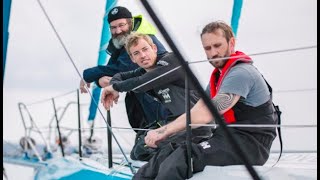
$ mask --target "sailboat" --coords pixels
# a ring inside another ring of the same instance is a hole
[[[199,39],[199,29],[205,24],[213,19],[223,19],[230,22],[230,15],[237,3],[243,3],[240,21],[232,21],[235,25],[239,25],[237,33],[238,43],[238,48],[250,52],[258,54],[255,58],[255,64],[275,88],[274,99],[281,106],[284,113],[282,118],[283,122],[282,135],[284,142],[284,148],[282,158],[273,168],[279,154],[279,144],[275,141],[272,154],[265,166],[254,167],[263,178],[282,179],[296,178],[301,179],[316,179],[317,162],[316,135],[316,103],[315,98],[316,94],[315,80],[316,68],[316,48],[298,50],[299,48],[316,44],[316,17],[316,1],[303,2],[297,1],[293,3],[289,1],[277,2],[266,1],[259,4],[255,2],[236,1],[221,1],[217,2],[205,1],[200,3],[190,2],[149,1],[170,33],[171,37],[178,46],[186,59],[198,61],[200,56],[204,59]],[[37,169],[34,179],[51,179],[89,177],[102,178],[109,177],[115,179],[131,179],[134,172],[141,166],[141,162],[125,161],[124,157],[114,155],[114,168],[107,167],[108,161],[102,161],[102,156],[90,158],[81,157],[81,162],[76,154],[62,158],[44,160],[44,163],[29,164]],[[216,167],[209,166],[201,173],[195,174],[192,179],[247,179],[251,179],[244,166]],[[212,70],[206,63],[194,63],[191,67],[204,87]],[[121,110],[114,108],[111,114],[113,126],[118,126],[117,121],[125,122],[125,118],[116,116],[125,114]],[[147,15],[149,13],[136,4],[140,2],[121,2],[133,11],[137,9]],[[78,86],[79,77],[63,75],[76,82],[72,87]],[[127,148],[130,149],[130,145],[133,141],[120,140],[122,145],[129,144]],[[116,137],[121,137],[121,128],[113,131]],[[304,64],[307,68],[302,70],[299,59],[305,59]],[[291,48],[296,50],[275,53],[276,51]],[[297,129],[304,140],[297,141]],[[299,105],[299,110],[295,105],[297,101],[308,106]],[[292,77],[298,78],[299,87],[295,81],[291,81]],[[57,83],[52,83],[50,87],[61,86]],[[294,124],[301,125],[296,127],[284,128]],[[123,139],[132,136],[133,130],[124,133],[132,134]],[[65,170],[70,174],[62,173],[58,170]],[[177,3],[177,6],[168,6],[168,4]],[[78,98],[73,91],[73,100]],[[283,7],[287,8],[287,13],[283,13]],[[52,111],[52,101],[48,102]],[[16,121],[17,118],[10,118],[10,121]],[[269,54],[263,55],[264,52],[274,52]],[[288,66],[284,75],[283,68]],[[308,31],[302,35],[298,32]],[[26,78],[28,83],[33,79]],[[295,37],[299,33],[299,40]],[[6,171],[9,178],[10,172]],[[188,7],[192,6],[192,12]],[[166,39],[159,34],[160,38]],[[50,116],[54,115],[51,110]],[[48,124],[50,120],[43,123]],[[107,125],[100,123],[103,127]],[[205,7],[210,7],[207,11]],[[302,124],[300,119],[304,120]],[[73,120],[74,125],[77,122]],[[178,11],[176,7],[180,7]],[[171,17],[175,17],[173,21]],[[121,125],[122,127],[130,127]]]

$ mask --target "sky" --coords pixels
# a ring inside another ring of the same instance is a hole
[[[105,0],[42,0],[43,5],[67,48],[78,70],[76,70],[55,35],[36,0],[12,0],[9,30],[10,36],[8,46],[3,92],[4,97],[3,106],[4,113],[3,118],[4,139],[18,139],[23,133],[23,128],[17,106],[18,102],[29,103],[75,90],[79,85],[80,78],[77,72],[96,65],[98,57],[100,39],[105,8]],[[236,48],[248,54],[262,53],[272,51],[317,45],[317,0],[262,0],[254,1],[244,0],[237,35]],[[283,110],[283,124],[317,124],[317,105],[316,100],[317,76],[317,57],[316,48],[312,49],[274,54],[253,56],[254,64],[262,73],[274,89],[274,100]],[[206,59],[200,40],[200,33],[205,24],[215,20],[222,20],[230,24],[233,0],[203,0],[199,1],[181,0],[149,0],[151,5],[164,25],[186,60],[192,62]],[[316,150],[316,128],[312,129],[283,129],[284,135],[285,148],[292,150]],[[213,68],[207,63],[197,63],[190,66],[204,88]],[[119,4],[130,8],[134,15],[143,14],[153,23],[138,0],[119,0]],[[169,49],[160,33],[158,33],[158,37],[165,45]],[[80,95],[84,99],[88,100],[88,95]],[[301,132],[299,138],[297,143],[297,131]],[[280,146],[276,143],[276,149]]]

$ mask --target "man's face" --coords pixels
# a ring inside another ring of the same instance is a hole
[[[110,28],[112,36],[112,40],[116,48],[120,49],[120,48],[124,46],[126,37],[130,34],[131,30],[131,27],[127,21],[128,20],[124,18],[122,19],[118,19],[111,22],[110,23]]]
[[[147,41],[143,39],[139,39],[137,44],[130,47],[130,56],[133,62],[136,63],[141,67],[147,71],[148,71],[152,70],[155,66],[156,64],[157,52],[157,48],[155,44],[150,45]]]
[[[234,38],[231,38],[228,43],[226,39],[223,34],[222,30],[220,29],[219,29],[213,33],[207,33],[203,34],[201,38],[202,44],[208,59],[213,59],[218,58],[229,57],[233,51],[234,45]],[[211,64],[216,68],[222,69],[226,63],[226,60],[218,60],[216,61],[210,61]]]

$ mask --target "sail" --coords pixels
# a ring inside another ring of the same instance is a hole
[[[4,84],[5,67],[6,61],[7,47],[9,35],[8,29],[9,25],[10,14],[11,4],[11,0],[4,0],[3,3],[3,60],[3,82]],[[3,167],[3,174],[6,179],[8,179],[6,173],[4,166]]]
[[[107,18],[107,14],[109,11],[109,10],[113,8],[117,2],[117,0],[107,0],[105,8],[105,14],[103,22],[103,26],[101,36],[100,46],[98,59],[97,64],[98,65],[102,65],[106,64],[107,58],[108,58],[108,54],[106,53],[106,49],[111,36],[109,25]],[[90,121],[94,120],[96,115],[97,109],[97,104],[95,103],[99,102],[101,90],[102,89],[95,85],[94,85],[92,90],[92,94],[93,98],[91,101],[89,108],[89,112],[88,121]]]
[[[5,67],[6,61],[7,47],[9,35],[8,29],[9,25],[10,14],[11,4],[11,0],[4,0],[3,3],[3,79],[4,81]]]
[[[235,36],[237,36],[238,25],[239,23],[241,12],[243,1],[244,0],[234,0],[233,8],[232,13],[231,22],[231,26]]]

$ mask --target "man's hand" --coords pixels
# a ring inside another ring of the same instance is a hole
[[[101,87],[104,88],[108,86],[109,86],[110,82],[110,81],[112,77],[106,76],[104,76],[100,78],[98,82]]]
[[[166,131],[166,126],[163,126],[163,127],[153,130],[148,131],[147,135],[144,140],[145,140],[146,145],[149,147],[156,148],[158,143],[167,138]]]
[[[112,85],[105,87],[102,93],[101,97],[101,101],[106,110],[110,110],[110,107],[113,107],[113,101],[116,105],[117,104],[119,97],[119,92],[113,89]]]
[[[85,82],[83,79],[81,79],[80,84],[80,92],[83,93],[88,93],[87,87],[88,88],[90,88],[90,83]]]

